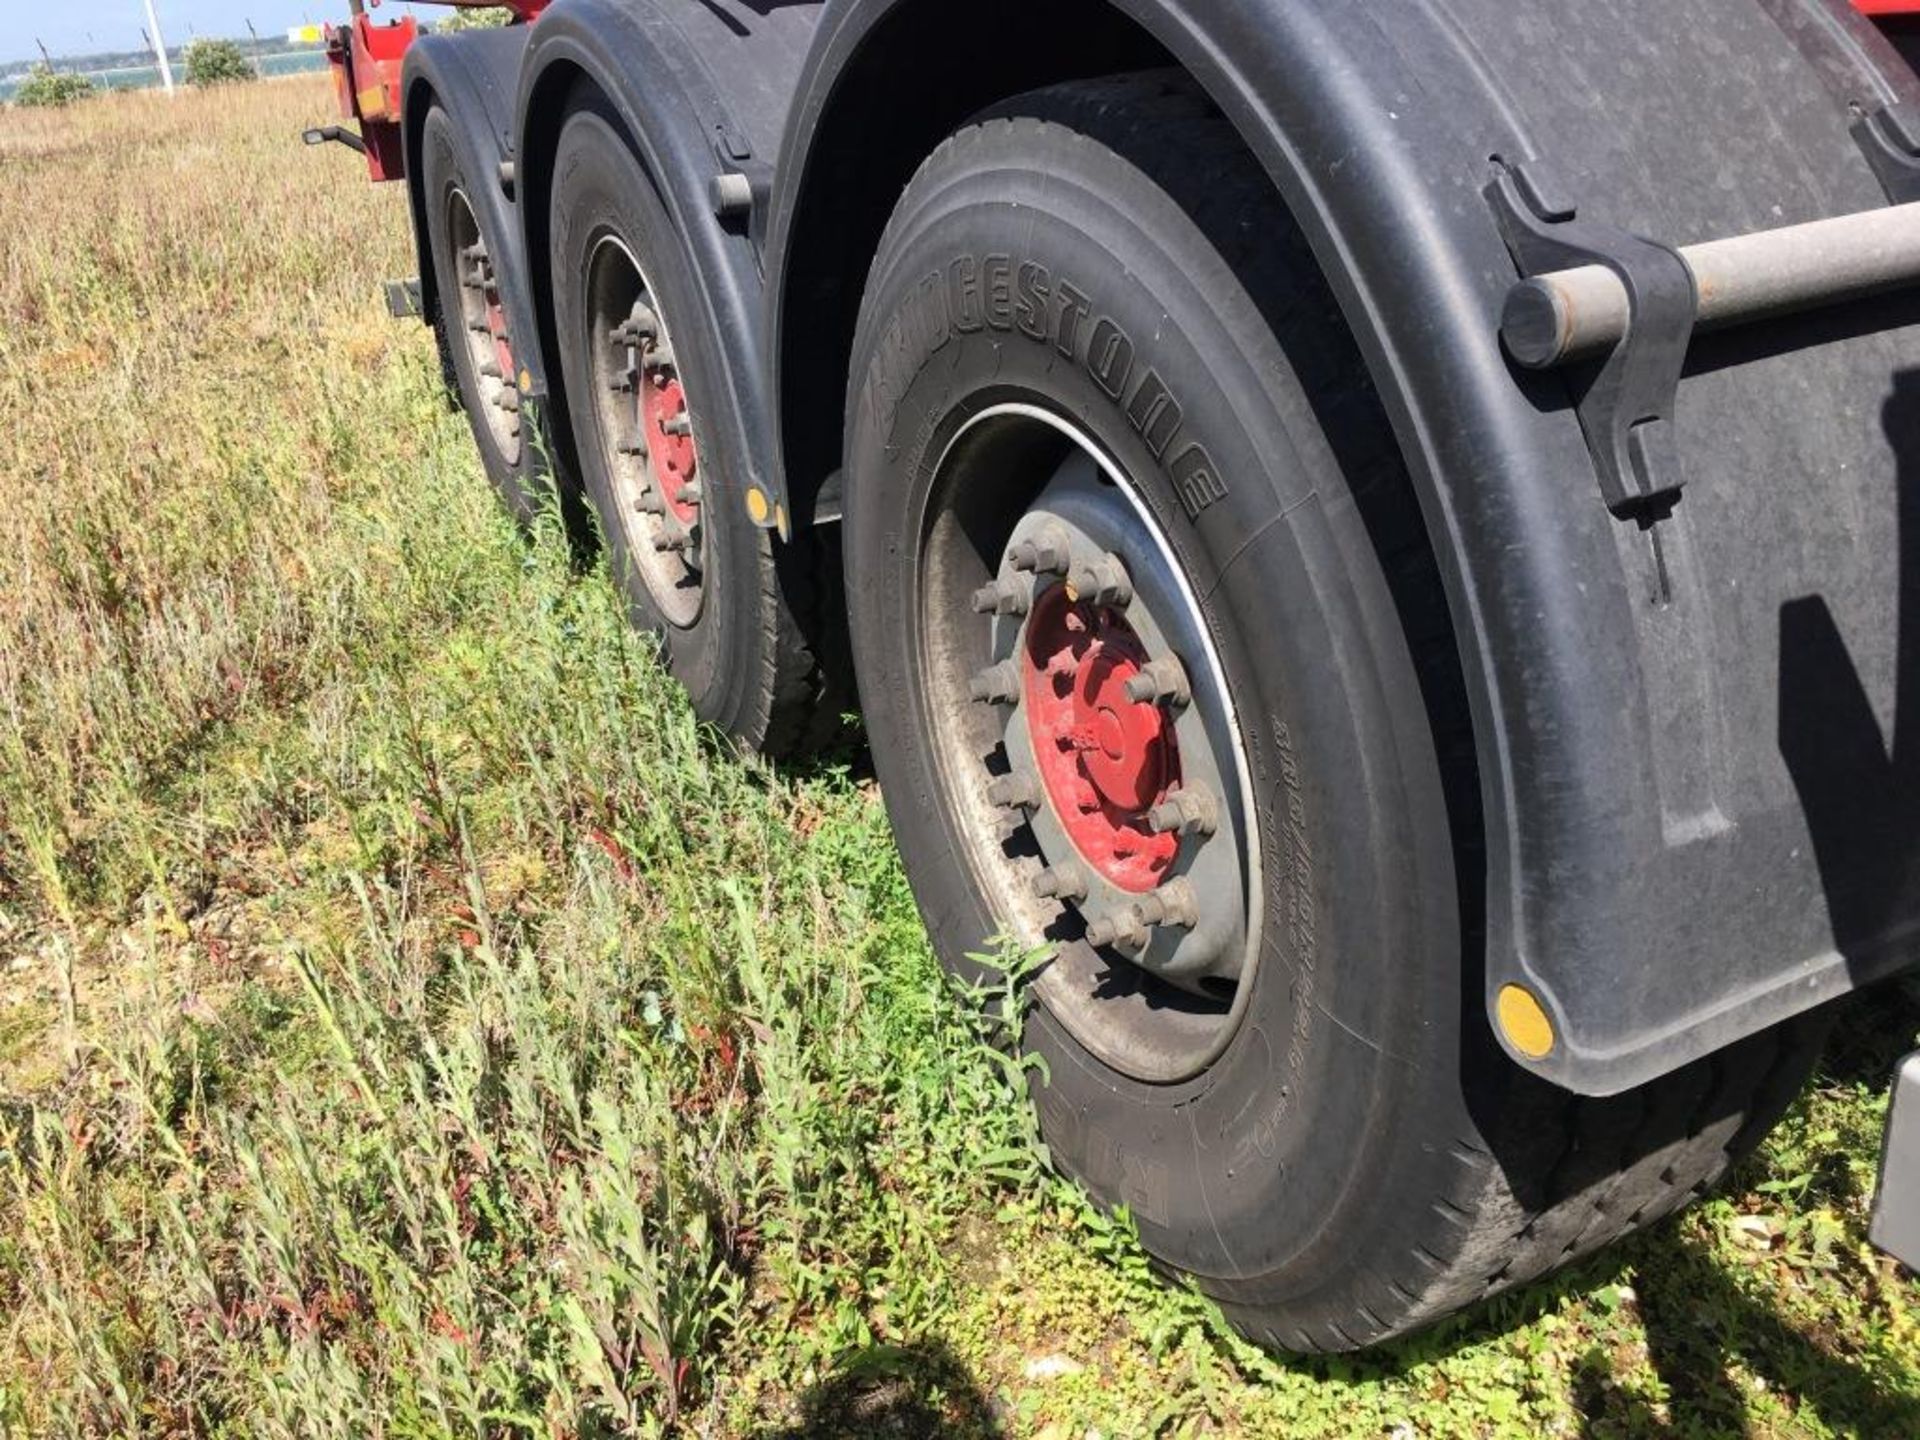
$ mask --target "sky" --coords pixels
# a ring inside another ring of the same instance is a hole
[[[0,0],[0,65],[37,57],[36,38],[55,56],[140,47],[144,15],[143,0]],[[294,24],[345,19],[348,0],[154,0],[162,29],[171,47],[197,35],[245,37],[249,19],[262,38],[283,33]],[[375,13],[377,18],[398,18],[408,7],[388,0]]]

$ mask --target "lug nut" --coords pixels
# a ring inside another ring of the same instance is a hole
[[[1183,836],[1194,834],[1205,836],[1212,835],[1218,828],[1218,807],[1209,793],[1199,788],[1184,787],[1170,793],[1165,800],[1151,809],[1148,816],[1149,827],[1157,834],[1174,833]]]
[[[1136,703],[1154,703],[1165,702],[1177,709],[1183,709],[1191,703],[1191,687],[1184,667],[1175,656],[1163,656],[1150,662],[1126,683],[1126,695]]]
[[[970,695],[974,701],[989,703],[1013,703],[1019,698],[1021,683],[1020,671],[1016,662],[1009,660],[988,667],[976,673],[970,681]]]
[[[520,408],[520,397],[518,391],[509,386],[504,386],[493,396],[493,403],[498,407],[508,412],[517,413]]]
[[[702,503],[703,493],[701,483],[697,480],[692,480],[685,483],[682,487],[678,498],[681,503],[690,506],[697,506]]]
[[[1070,567],[1071,535],[1058,523],[1047,523],[1036,528],[1032,535],[1015,543],[1009,552],[1009,562],[1016,571],[1040,574],[1065,575]]]
[[[1182,876],[1168,881],[1157,890],[1134,903],[1134,913],[1141,922],[1149,926],[1171,925],[1186,929],[1195,928],[1198,920],[1197,899],[1189,881]]]
[[[1041,804],[1040,788],[1037,782],[1029,776],[1011,774],[997,778],[988,785],[988,797],[993,804],[1004,809],[1034,810]]]
[[[654,551],[662,553],[683,553],[691,547],[691,538],[687,535],[674,532],[664,532],[653,537],[652,543]]]
[[[647,447],[641,439],[635,439],[622,442],[617,446],[618,454],[638,458],[645,458],[648,453]]]
[[[1069,597],[1076,601],[1115,608],[1124,608],[1132,602],[1133,589],[1123,562],[1115,554],[1107,553],[1093,561],[1073,569],[1067,580]]]
[[[1097,948],[1112,948],[1136,952],[1145,948],[1149,937],[1147,928],[1130,909],[1101,915],[1088,925],[1085,936],[1087,942]]]
[[[653,311],[642,303],[636,302],[627,320],[613,327],[610,338],[614,344],[632,347],[642,346],[658,334],[658,321]]]
[[[656,491],[650,487],[641,494],[636,503],[636,507],[640,513],[657,517],[666,515],[666,507]]]
[[[1012,579],[998,580],[975,591],[971,603],[976,613],[1018,616],[1027,614],[1030,608],[1033,585],[1031,578],[1023,576]]]
[[[669,417],[661,423],[661,429],[667,435],[677,437],[684,437],[691,434],[691,424],[690,417],[683,412]]]
[[[1033,880],[1033,891],[1039,897],[1071,902],[1083,901],[1089,893],[1088,880],[1083,868],[1071,862],[1067,862],[1043,870]]]
[[[647,368],[652,369],[672,369],[677,368],[676,358],[671,347],[662,342],[653,344],[647,353]]]

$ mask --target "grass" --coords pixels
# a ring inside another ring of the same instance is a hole
[[[1723,1197],[1579,1270],[1384,1353],[1343,1360],[1273,1361],[1230,1339],[1206,1303],[1155,1279],[1122,1220],[1100,1216],[1042,1169],[1014,1068],[988,1045],[980,997],[956,994],[931,959],[872,789],[845,773],[782,774],[736,757],[697,727],[598,574],[580,574],[552,525],[521,538],[493,507],[422,330],[384,317],[375,281],[412,269],[401,193],[368,187],[345,151],[304,152],[297,131],[327,112],[325,83],[303,78],[203,96],[112,95],[64,114],[0,113],[0,466],[9,497],[0,511],[0,1434],[911,1436],[1911,1436],[1920,1433],[1920,1287],[1863,1241],[1887,1067],[1920,1031],[1920,1006],[1897,991],[1858,1003],[1819,1083]]]

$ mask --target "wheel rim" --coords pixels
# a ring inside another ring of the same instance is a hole
[[[618,236],[603,236],[593,247],[588,264],[586,317],[603,460],[630,564],[641,579],[662,619],[679,629],[694,625],[703,606],[706,551],[702,485],[693,419],[666,320],[638,262]]]
[[[1147,507],[1112,461],[1072,424],[1036,406],[1004,403],[973,416],[948,445],[936,469],[923,538],[920,651],[942,782],[970,864],[1016,943],[1055,952],[1034,983],[1039,1000],[1079,1043],[1114,1068],[1143,1081],[1168,1083],[1193,1076],[1219,1055],[1239,1024],[1258,956],[1258,849],[1250,843],[1251,773],[1222,668],[1195,596]]]
[[[453,247],[457,275],[461,333],[478,387],[479,415],[501,455],[513,466],[519,461],[523,444],[518,375],[496,271],[465,192],[455,187],[447,197],[447,231]]]

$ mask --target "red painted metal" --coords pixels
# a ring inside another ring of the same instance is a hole
[[[411,15],[389,25],[376,25],[358,4],[345,26],[326,26],[326,53],[332,72],[341,115],[358,123],[371,179],[377,182],[404,178],[402,67],[406,51],[419,36],[419,26]],[[529,23],[543,12],[550,0],[501,0],[519,23]],[[463,8],[491,5],[495,0],[420,0],[427,3]]]
[[[512,350],[504,309],[496,280],[490,279],[485,291],[487,308],[486,321],[495,352],[495,359],[504,383],[515,386],[518,369]]]
[[[332,70],[338,103],[343,117],[357,121],[365,148],[370,177],[377,182],[404,178],[405,169],[401,122],[402,114],[401,69],[406,50],[418,36],[418,25],[411,15],[392,25],[374,25],[364,13],[355,13],[345,27],[327,26],[327,54]]]
[[[1180,782],[1179,754],[1172,723],[1160,705],[1131,701],[1125,687],[1151,657],[1119,611],[1070,599],[1065,586],[1055,585],[1038,596],[1028,622],[1024,648],[1024,710],[1042,783],[1074,846],[1105,879],[1129,893],[1147,893],[1163,882],[1180,846],[1176,835],[1152,833],[1145,816]]]
[[[1920,14],[1920,0],[1854,0],[1854,4],[1861,12],[1870,16],[1916,14]]]
[[[660,368],[648,369],[640,400],[644,438],[654,478],[659,485],[664,502],[678,521],[689,527],[698,521],[699,502],[686,496],[687,485],[695,478],[698,462],[692,434],[676,435],[666,430],[667,421],[687,417],[686,397],[681,383]]]

